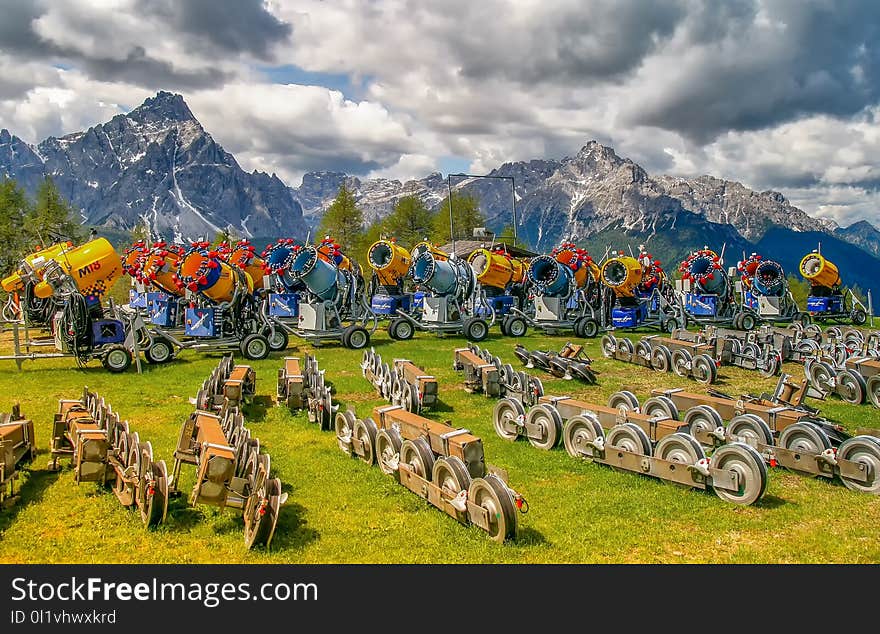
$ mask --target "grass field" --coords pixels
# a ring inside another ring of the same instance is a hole
[[[34,420],[40,454],[29,470],[22,472],[22,498],[14,508],[0,512],[0,562],[168,563],[375,562],[400,563],[469,562],[860,562],[880,562],[880,498],[850,491],[838,484],[772,469],[767,492],[761,504],[744,508],[724,503],[710,493],[689,490],[570,458],[563,449],[543,452],[522,441],[511,443],[498,438],[492,428],[493,398],[465,393],[460,375],[452,369],[452,350],[465,341],[419,334],[409,342],[392,342],[381,329],[372,343],[385,360],[406,356],[439,379],[441,406],[428,416],[467,428],[483,438],[487,461],[508,470],[511,486],[526,497],[532,510],[521,517],[519,542],[495,545],[480,529],[463,527],[380,472],[340,453],[333,434],[308,423],[305,412],[294,414],[272,403],[282,354],[252,364],[258,373],[257,398],[244,409],[248,426],[271,456],[273,469],[289,494],[270,552],[245,550],[240,515],[206,506],[186,507],[186,496],[171,501],[168,521],[157,530],[145,531],[137,514],[121,507],[112,493],[93,484],[75,485],[69,466],[57,474],[46,471],[51,421],[59,398],[78,398],[85,384],[102,395],[169,466],[180,425],[193,408],[189,401],[220,357],[184,352],[176,362],[157,367],[145,366],[145,374],[110,375],[97,365],[81,371],[70,359],[29,361],[20,373],[10,361],[0,367],[0,408],[7,411],[18,400],[24,414]],[[603,403],[617,389],[631,389],[642,399],[654,387],[701,387],[693,382],[601,358],[597,339],[586,344],[600,374],[598,387],[542,376],[547,394],[567,394]],[[336,399],[366,417],[379,400],[359,371],[361,352],[329,346],[314,350],[320,365],[337,388]],[[880,412],[868,406],[850,406],[836,399],[820,404],[824,414],[850,428],[880,425]],[[718,389],[732,393],[770,391],[776,382],[735,368],[722,368]],[[518,367],[512,352],[515,341],[494,333],[482,346]],[[531,335],[521,340],[529,348],[559,348],[566,339]],[[294,340],[287,354],[297,355],[314,349]],[[188,492],[193,480],[193,468],[185,470],[181,490]],[[800,379],[803,369],[791,363],[784,370]],[[8,332],[1,347],[8,351]]]

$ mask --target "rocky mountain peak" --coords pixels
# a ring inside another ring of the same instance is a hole
[[[165,91],[160,91],[153,97],[148,98],[139,106],[126,115],[128,119],[141,123],[164,122],[185,122],[190,121],[198,123],[195,117],[184,100],[182,95]]]
[[[128,113],[117,115],[107,122],[58,138],[51,137],[38,144],[39,157],[25,145],[0,146],[0,174],[7,173],[18,180],[31,194],[44,176],[52,176],[64,196],[80,209],[84,222],[123,231],[146,221],[154,234],[177,240],[210,237],[223,228],[246,237],[304,237],[307,231],[302,220],[302,209],[281,179],[259,172],[245,173],[237,163],[203,128],[180,95],[162,91]]]

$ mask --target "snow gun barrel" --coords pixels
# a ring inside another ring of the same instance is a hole
[[[643,278],[643,267],[637,259],[629,256],[617,256],[607,259],[600,270],[600,278],[603,284],[612,289],[617,297],[633,297]]]
[[[584,288],[590,281],[599,282],[600,270],[589,254],[585,249],[579,248],[572,242],[565,242],[553,250],[550,255],[554,256],[557,261],[568,268],[572,271],[575,283],[578,288]]]
[[[787,283],[783,267],[777,262],[770,260],[761,260],[755,268],[754,275],[752,281],[752,289],[755,294],[770,297],[776,297],[783,296],[787,290]]]
[[[801,275],[810,282],[811,286],[815,287],[817,286],[831,288],[841,285],[841,280],[838,268],[833,263],[817,252],[813,252],[804,256],[800,263],[799,268]]]
[[[241,240],[234,245],[229,253],[225,258],[229,263],[246,272],[252,279],[254,288],[262,288],[265,274],[265,263],[261,257],[256,255],[255,248],[248,240]]]
[[[476,284],[476,276],[473,270],[467,262],[457,259],[451,259],[443,260],[435,258],[431,252],[425,251],[413,261],[411,269],[412,280],[416,283],[427,287],[430,291],[439,296],[452,296],[461,301],[468,299],[474,292]]]
[[[57,267],[52,267],[52,274],[46,269],[46,278],[34,286],[34,296],[44,299],[52,296],[59,280],[54,278],[55,271],[60,271],[73,280],[79,293],[94,301],[99,301],[110,289],[123,272],[121,258],[106,238],[97,238],[84,244],[65,251],[53,260]]]
[[[313,246],[304,246],[295,253],[289,269],[289,274],[292,280],[302,282],[310,292],[323,301],[335,300],[338,292],[340,271],[335,264],[321,256],[317,248]]]
[[[511,284],[523,282],[526,267],[522,260],[512,257],[502,252],[494,252],[482,248],[473,252],[468,259],[468,263],[473,270],[477,280],[482,286],[501,289],[505,289]]]
[[[692,252],[682,263],[679,268],[683,279],[692,281],[696,292],[704,294],[713,294],[722,296],[727,293],[729,281],[728,277],[723,268],[720,257],[717,253],[709,249],[703,249]]]
[[[177,271],[184,252],[182,247],[174,245],[167,245],[163,240],[153,244],[145,255],[140,270],[135,272],[135,277],[146,284],[151,284],[177,298],[183,294],[183,285],[178,278]]]
[[[198,243],[183,255],[178,266],[177,277],[180,285],[190,291],[199,293],[215,303],[229,302],[235,297],[236,291],[241,290],[245,285],[248,293],[253,293],[253,281],[247,273],[233,266],[223,259],[218,251],[214,250],[202,243]]]
[[[541,255],[532,259],[528,269],[528,277],[540,295],[552,297],[564,297],[569,295],[571,291],[571,282],[575,274],[568,266],[558,261],[553,255]]]
[[[412,261],[412,257],[409,251],[392,241],[383,239],[375,242],[370,246],[367,253],[369,265],[375,272],[381,286],[396,286],[406,275]]]

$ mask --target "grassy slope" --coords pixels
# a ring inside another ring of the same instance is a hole
[[[490,542],[478,528],[464,528],[372,468],[339,452],[332,434],[309,424],[304,413],[293,414],[271,403],[280,355],[253,364],[258,372],[258,397],[245,411],[251,431],[272,456],[272,465],[291,497],[284,508],[271,553],[245,551],[240,515],[210,507],[187,508],[185,498],[172,501],[168,523],[156,531],[144,531],[136,513],[121,508],[113,494],[92,484],[75,485],[69,467],[55,475],[45,471],[52,414],[59,398],[77,397],[84,384],[103,395],[168,462],[181,424],[192,407],[188,401],[219,358],[186,353],[175,363],[121,376],[107,374],[98,367],[77,371],[69,359],[29,362],[20,374],[9,361],[0,372],[0,408],[8,410],[14,400],[21,401],[23,412],[34,419],[40,453],[30,473],[23,473],[23,498],[15,508],[0,512],[0,562],[738,562],[879,562],[880,550],[875,530],[880,520],[880,499],[846,490],[843,486],[774,470],[762,505],[740,509],[709,495],[572,459],[561,449],[543,453],[525,442],[507,443],[493,434],[491,417],[494,400],[462,391],[460,376],[451,369],[452,349],[464,341],[419,334],[413,342],[391,342],[381,330],[373,343],[386,360],[406,355],[440,379],[442,407],[430,416],[469,428],[482,437],[488,461],[508,470],[512,486],[527,497],[532,511],[521,518],[519,543],[500,545]],[[570,394],[602,402],[614,391],[627,387],[642,397],[653,387],[696,385],[685,380],[602,359],[595,340],[587,346],[601,373],[599,387],[546,378],[546,392]],[[354,406],[361,417],[379,403],[360,374],[360,353],[327,346],[317,350],[318,362],[338,388],[337,400]],[[851,428],[880,424],[878,411],[867,406],[855,407],[836,400],[822,405],[826,414]],[[719,388],[730,392],[771,390],[775,381],[725,367]],[[495,334],[484,346],[516,366],[512,341]],[[566,340],[532,335],[523,341],[529,347],[559,348]],[[186,469],[182,489],[188,493],[193,469]],[[785,368],[799,378],[799,366]]]

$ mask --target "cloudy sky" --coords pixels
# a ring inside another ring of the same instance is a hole
[[[871,0],[507,0],[0,0],[0,124],[30,143],[86,128],[132,108],[160,89],[180,92],[207,130],[247,168],[275,172],[295,187],[305,171],[328,169],[399,178],[420,177],[434,170],[485,172],[505,161],[569,155],[595,138],[654,172],[689,176],[707,173],[743,182],[757,189],[777,189],[810,213],[846,224],[865,218],[880,226],[880,1]]]

